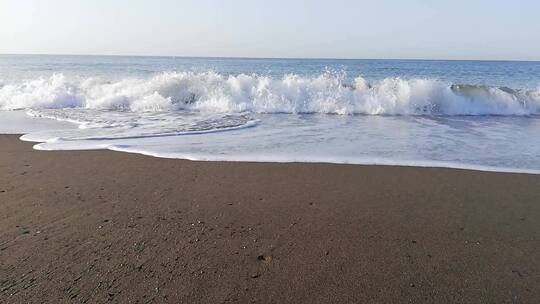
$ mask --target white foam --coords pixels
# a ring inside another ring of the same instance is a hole
[[[61,74],[55,74],[48,79],[42,78],[6,84],[0,88],[0,109],[44,109],[75,108],[130,111],[134,112],[187,110],[203,112],[236,113],[242,112],[263,113],[310,113],[388,115],[534,115],[540,113],[540,90],[514,92],[497,88],[479,87],[466,90],[455,90],[449,84],[430,79],[413,79],[387,78],[369,85],[365,78],[359,77],[350,82],[344,73],[326,73],[313,77],[303,77],[291,74],[278,78],[253,74],[249,75],[241,74],[228,76],[212,72],[199,73],[189,72],[168,72],[145,78],[128,78],[112,82],[101,80],[97,78],[68,78]]]

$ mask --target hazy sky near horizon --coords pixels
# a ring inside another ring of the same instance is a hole
[[[540,0],[453,0],[369,0],[287,0],[159,0],[0,0],[0,53],[149,55],[263,57],[396,58],[453,59],[540,60]]]

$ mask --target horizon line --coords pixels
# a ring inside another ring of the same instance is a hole
[[[129,55],[121,54],[86,54],[64,53],[0,53],[0,56],[76,56],[99,57],[125,57],[168,58],[184,58],[188,59],[192,58],[211,59],[231,59],[266,60],[385,60],[392,61],[390,60],[417,61],[468,61],[491,62],[540,62],[540,59],[534,60],[536,59],[452,59],[430,58],[349,58],[327,57],[268,57],[260,56],[262,57],[254,56],[253,57],[247,56],[205,56],[183,55],[147,55],[127,54]]]

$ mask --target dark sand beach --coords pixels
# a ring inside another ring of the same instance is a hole
[[[17,136],[1,135],[0,140],[0,303],[371,303],[538,303],[540,299],[540,176],[425,168],[315,164],[282,164],[198,162],[164,159],[107,151],[42,152],[32,150],[32,144],[19,141]]]

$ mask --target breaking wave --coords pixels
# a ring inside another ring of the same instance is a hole
[[[259,75],[238,75],[228,76],[213,72],[196,73],[192,72],[166,72],[147,78],[131,78],[113,82],[95,78],[69,78],[57,73],[48,78],[41,78],[15,83],[0,83],[0,110],[31,109],[51,109],[80,108],[94,110],[110,110],[130,112],[196,111],[200,113],[310,113],[386,115],[540,115],[540,89],[526,90],[470,85],[452,85],[432,79],[412,79],[388,78],[369,84],[362,76],[349,81],[344,73],[324,73],[315,77],[307,77],[291,74],[278,78]]]

